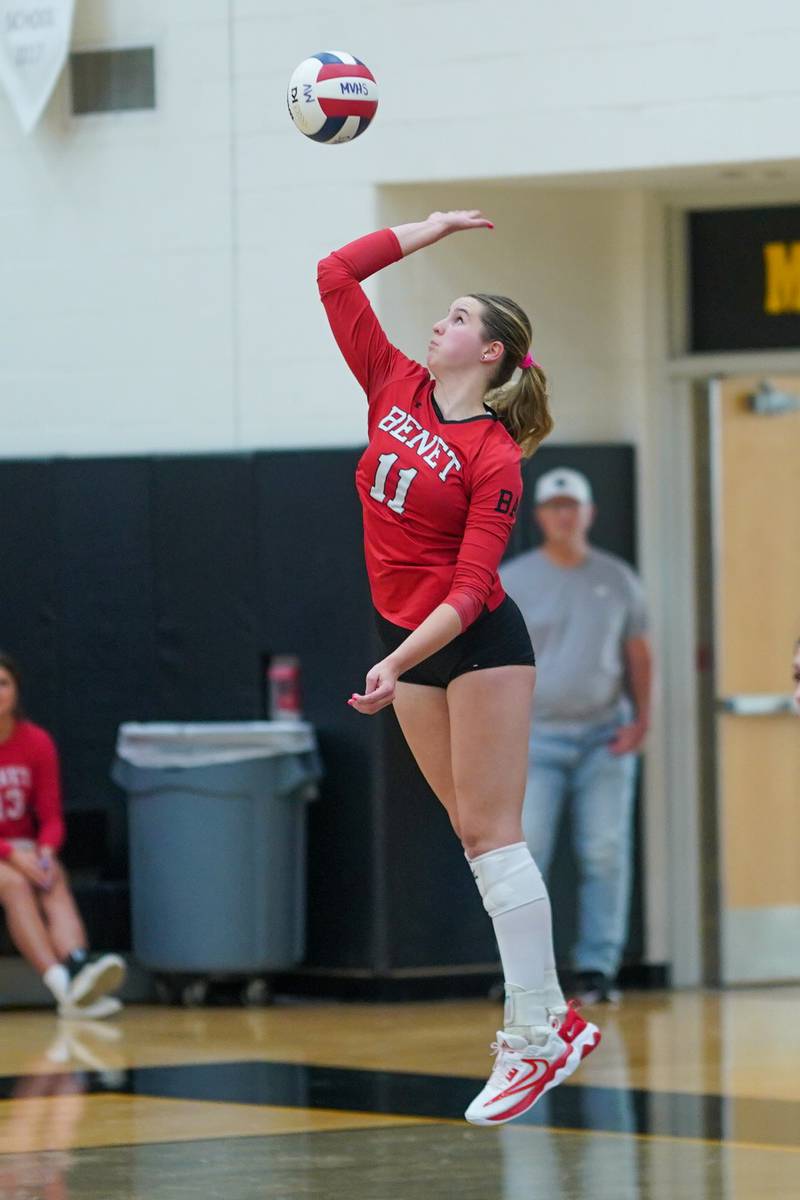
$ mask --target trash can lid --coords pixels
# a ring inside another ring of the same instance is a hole
[[[116,748],[117,757],[135,766],[147,768],[194,767],[228,763],[316,751],[317,745],[313,728],[309,723],[296,721],[253,721],[244,722],[164,723],[124,723],[119,727]]]

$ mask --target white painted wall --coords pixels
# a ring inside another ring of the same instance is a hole
[[[378,222],[376,187],[425,181],[500,180],[542,185],[556,176],[796,158],[800,84],[794,67],[800,50],[800,12],[794,0],[645,4],[625,0],[553,6],[511,2],[490,10],[475,0],[353,0],[346,6],[289,7],[270,0],[78,0],[75,48],[154,44],[158,63],[158,111],[72,119],[64,80],[34,135],[23,138],[7,103],[0,101],[0,314],[6,334],[0,364],[0,398],[4,411],[0,454],[103,453],[349,443],[361,437],[360,410],[327,339],[314,292],[313,267],[320,254]],[[537,302],[538,329],[563,393],[560,434],[595,437],[636,430],[635,378],[645,351],[630,333],[637,325],[630,283],[643,269],[624,227],[627,204],[634,227],[643,184],[629,174],[624,195],[566,200],[562,190],[539,198],[535,225],[517,231],[516,256],[551,249]],[[381,84],[382,102],[375,128],[353,145],[328,149],[303,139],[289,126],[284,94],[287,75],[297,60],[323,46],[345,46],[369,61]],[[554,299],[553,276],[571,301],[567,315]],[[505,215],[516,213],[516,196],[499,201]],[[614,236],[602,243],[591,232],[608,226]],[[592,303],[599,287],[611,309]],[[460,203],[474,188],[448,194]]]
[[[367,174],[389,181],[509,176],[796,157],[794,130],[800,113],[800,89],[795,68],[800,48],[800,18],[794,0],[768,0],[757,6],[746,0],[676,0],[668,6],[637,0],[577,0],[561,6],[517,0],[489,7],[478,0],[359,0],[289,16],[279,5],[258,0],[236,0],[237,27],[246,33],[246,46],[237,61],[245,71],[251,63],[279,89],[283,82],[282,61],[303,58],[316,36],[324,46],[349,48],[371,66],[382,86],[381,138],[352,157],[368,163]],[[281,135],[281,120],[277,113],[264,128]]]
[[[4,232],[0,264],[0,318],[3,330],[0,388],[3,416],[0,452],[3,456],[129,452],[233,444],[236,435],[232,312],[230,90],[226,23],[219,18],[219,4],[173,1],[166,10],[155,4],[78,3],[74,42],[76,48],[155,44],[158,55],[158,111],[72,119],[66,80],[62,80],[40,127],[26,140],[19,132],[9,106],[0,103],[0,227]]]
[[[639,412],[644,394],[645,315],[638,268],[644,251],[641,229],[643,192],[593,191],[460,184],[388,189],[382,193],[381,223],[396,224],[423,216],[434,208],[479,207],[495,222],[495,231],[477,231],[453,236],[387,271],[378,284],[381,313],[390,332],[409,353],[423,358],[432,322],[443,314],[454,297],[469,291],[487,291],[510,295],[522,304],[534,323],[534,351],[547,370],[553,392],[558,440],[636,440],[639,430]]]

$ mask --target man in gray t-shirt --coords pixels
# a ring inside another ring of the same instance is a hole
[[[579,992],[587,1003],[618,998],[613,986],[626,940],[631,872],[631,825],[637,758],[650,722],[651,661],[644,596],[637,576],[621,559],[591,547],[587,535],[595,514],[589,481],[579,472],[559,468],[540,477],[535,490],[536,517],[543,534],[542,547],[509,560],[500,570],[503,586],[522,611],[533,642],[538,665],[529,774],[523,814],[524,831],[532,854],[544,874],[549,866],[565,801],[570,800],[574,848],[579,868],[579,935],[572,963],[579,976]]]

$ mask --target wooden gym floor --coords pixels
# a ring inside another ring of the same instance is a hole
[[[488,1048],[501,1018],[500,1005],[482,1001],[397,1005],[283,1004],[261,1009],[131,1007],[113,1022],[63,1022],[44,1012],[5,1012],[0,1019],[0,1193],[3,1200],[211,1200],[345,1200],[589,1200],[796,1200],[800,1195],[800,988],[775,988],[709,993],[627,994],[619,1010],[596,1010],[605,1040],[569,1083],[551,1092],[527,1118],[496,1130],[472,1129],[459,1116],[489,1071]]]

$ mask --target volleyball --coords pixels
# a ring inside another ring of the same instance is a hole
[[[287,92],[287,102],[290,115],[297,129],[312,140],[328,144],[336,144],[351,141],[366,130],[374,117],[378,103],[378,89],[372,74],[362,61],[347,53],[338,51],[322,51],[302,61],[291,75]]]

